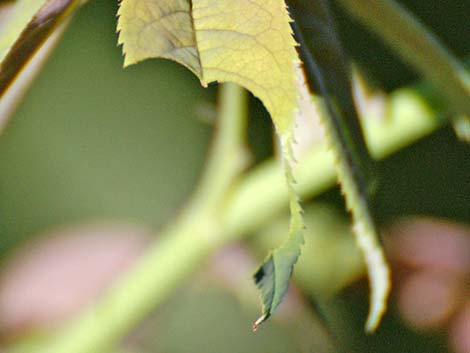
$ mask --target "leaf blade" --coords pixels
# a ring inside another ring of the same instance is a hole
[[[196,43],[195,32],[191,15],[191,0],[157,1],[137,0],[129,1],[123,0],[120,5],[118,12],[119,17],[117,30],[119,33],[118,44],[123,46],[124,60],[125,67],[139,62],[148,58],[165,58],[173,60],[185,66],[201,78],[202,70]]]
[[[299,50],[304,63],[307,79],[313,89],[323,96],[322,119],[326,129],[328,142],[336,157],[338,176],[347,206],[352,214],[356,241],[363,254],[367,265],[371,290],[371,296],[369,314],[366,324],[366,331],[370,332],[376,329],[386,308],[386,302],[390,288],[389,269],[385,259],[371,209],[372,199],[375,182],[374,162],[370,156],[365,142],[352,95],[351,70],[350,63],[342,49],[339,37],[336,35],[334,20],[329,11],[327,0],[288,0],[295,21],[293,25],[297,40],[301,43]]]
[[[270,267],[270,271],[278,276],[261,276],[262,272],[258,272],[258,284],[262,286],[263,313],[258,324],[267,319],[280,303],[287,289],[289,280],[303,241],[301,230],[303,226],[300,203],[294,191],[292,171],[293,157],[292,151],[294,118],[297,105],[296,80],[296,67],[299,62],[288,14],[284,0],[162,0],[123,0],[120,7],[118,29],[120,33],[119,43],[123,45],[126,65],[153,57],[169,58],[184,65],[196,74],[204,86],[211,82],[234,82],[246,88],[262,101],[271,116],[281,143],[291,207],[292,220],[289,238],[285,244],[269,258],[276,259],[277,267]],[[288,256],[284,261],[279,261],[281,254]]]
[[[254,275],[255,283],[259,290],[262,301],[262,315],[254,322],[253,327],[254,331],[274,313],[281,303],[288,291],[289,281],[292,275],[294,267],[301,253],[301,247],[304,243],[304,237],[303,233],[304,227],[304,223],[300,201],[295,199],[291,198],[290,205],[291,215],[289,235],[288,239],[278,248],[273,251],[264,261]],[[289,192],[295,198],[296,193],[293,190]]]

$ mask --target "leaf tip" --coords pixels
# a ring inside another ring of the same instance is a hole
[[[377,242],[376,238],[368,236],[364,222],[357,222],[354,228],[357,238],[359,246],[365,255],[365,259],[369,274],[370,291],[371,293],[369,314],[365,326],[365,332],[369,334],[374,332],[377,328],[387,308],[387,303],[391,288],[391,273],[382,248]]]
[[[257,332],[261,324],[266,321],[269,317],[271,315],[267,314],[264,314],[258,318],[253,324],[252,326],[253,332]]]
[[[371,300],[369,314],[365,326],[365,331],[368,335],[374,333],[377,329],[387,309],[387,303],[391,287],[390,280],[390,272],[386,264],[383,268],[384,273],[381,275],[382,281],[381,285],[379,287],[372,291],[372,296]]]

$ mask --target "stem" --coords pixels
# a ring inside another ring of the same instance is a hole
[[[247,116],[247,93],[237,85],[232,83],[225,83],[220,91],[219,96],[220,105],[219,110],[220,119],[217,124],[215,138],[211,147],[211,155],[205,168],[204,174],[195,195],[196,202],[203,207],[210,205],[216,207],[232,182],[241,172],[245,167],[248,161],[248,153],[245,147]]]
[[[288,197],[282,168],[277,161],[271,160],[256,168],[241,179],[231,192],[222,211],[214,209],[212,204],[208,209],[198,202],[192,203],[175,223],[160,235],[160,239],[131,271],[99,302],[43,346],[25,353],[91,353],[104,352],[130,331],[157,306],[170,296],[187,277],[202,266],[210,254],[229,242],[241,239],[260,227],[288,206]],[[405,91],[391,97],[392,115],[389,123],[383,123],[365,131],[372,131],[374,135],[365,134],[376,155],[383,157],[424,136],[437,128],[442,123],[415,92]],[[336,178],[333,156],[322,146],[317,146],[307,153],[300,161],[295,171],[299,193],[305,198],[317,195],[335,184]],[[223,136],[231,125],[228,112],[229,105],[244,102],[243,95],[236,86],[224,86],[224,92],[221,97],[222,104],[221,119],[219,135]],[[212,186],[207,180],[220,180],[220,184],[230,185],[222,175],[229,175],[232,180],[233,173],[226,173],[225,168],[232,169],[230,155],[220,160],[215,149],[208,165],[215,170],[206,174],[202,185]],[[240,146],[241,138],[232,138],[233,143],[227,143],[227,151],[235,150],[236,145]],[[408,111],[394,110],[394,106],[403,104],[408,107]],[[242,110],[238,109],[236,120],[243,124]],[[216,174],[217,159],[223,168]],[[211,195],[218,186],[207,191]],[[232,131],[237,131],[241,125],[236,125]],[[204,200],[203,196],[197,196],[195,200]],[[208,189],[200,188],[199,195]],[[400,135],[389,131],[402,131]],[[216,137],[215,144],[220,143]],[[369,125],[371,119],[366,119]],[[210,196],[209,200],[217,198]]]
[[[116,341],[130,331],[157,305],[167,298],[176,287],[219,247],[221,242],[219,219],[216,215],[220,210],[219,204],[227,193],[228,189],[244,167],[247,160],[244,146],[247,116],[247,92],[236,84],[222,84],[220,90],[220,113],[216,133],[207,164],[206,171],[203,176],[200,185],[193,198],[177,220],[163,233],[161,238],[138,263],[110,292],[101,303],[90,309],[76,322],[71,324],[59,337],[44,348],[44,352],[82,353],[103,352],[109,350]]]

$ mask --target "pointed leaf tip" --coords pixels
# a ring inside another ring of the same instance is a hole
[[[288,241],[267,259],[255,276],[255,281],[260,291],[263,304],[263,313],[254,325],[254,330],[275,311],[286,293],[294,265],[298,258],[303,240],[301,232],[303,225],[299,202],[294,189],[291,167],[293,163],[292,147],[294,118],[297,105],[296,66],[300,63],[295,47],[296,43],[292,35],[291,21],[284,0],[258,0],[242,1],[220,0],[122,0],[119,11],[119,43],[123,44],[126,64],[157,57],[171,59],[184,65],[196,74],[204,87],[211,82],[234,82],[246,88],[262,101],[271,116],[281,143],[291,207],[292,222]]]
[[[291,213],[291,223],[289,236],[285,243],[271,253],[254,275],[255,282],[260,291],[262,303],[262,314],[256,321],[253,327],[257,329],[265,321],[276,311],[287,293],[290,279],[292,275],[294,267],[300,255],[300,249],[304,242],[303,233],[304,223],[300,213],[296,213],[292,208]],[[300,207],[296,197],[293,201],[293,208]]]
[[[261,100],[270,114],[282,143],[282,150],[290,199],[292,219],[289,240],[269,257],[255,277],[263,302],[263,314],[256,322],[254,328],[267,319],[280,303],[286,292],[293,267],[298,258],[303,240],[301,232],[303,225],[298,198],[295,193],[291,167],[293,160],[292,147],[294,118],[297,105],[296,68],[300,61],[295,48],[296,43],[292,35],[291,20],[284,0],[257,0],[243,1],[221,0],[122,0],[119,11],[119,43],[123,44],[126,65],[150,58],[167,58],[183,64],[197,75],[203,86],[215,81],[222,82],[234,82],[246,88]]]
[[[347,207],[352,212],[356,241],[364,256],[369,276],[371,294],[369,315],[366,324],[366,331],[371,332],[376,329],[385,311],[390,287],[389,270],[373,218],[370,203],[376,180],[374,171],[375,165],[366,146],[351,90],[351,63],[343,50],[339,37],[336,33],[334,19],[330,13],[328,0],[288,0],[293,17],[296,21],[293,25],[297,40],[301,45],[299,49],[304,62],[304,67],[309,85],[313,92],[322,96],[324,101],[320,105],[321,116],[326,129],[327,141],[336,156],[336,164],[342,191],[345,196]]]

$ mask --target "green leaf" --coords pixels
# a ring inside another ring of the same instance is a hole
[[[322,117],[326,129],[328,142],[336,156],[338,175],[348,208],[352,213],[356,240],[364,255],[368,270],[371,289],[370,311],[366,326],[368,332],[375,330],[386,308],[386,303],[390,287],[389,271],[381,245],[372,213],[371,203],[376,182],[374,171],[375,164],[370,156],[365,142],[352,95],[351,64],[341,45],[340,40],[336,32],[334,20],[330,13],[327,0],[287,0],[295,21],[293,25],[296,37],[300,44],[299,50],[304,63],[307,79],[313,91],[323,96]]]
[[[290,197],[292,219],[289,239],[281,248],[269,256],[256,275],[256,282],[261,289],[263,304],[263,313],[256,325],[267,319],[278,306],[287,289],[289,279],[298,256],[303,239],[301,232],[303,225],[300,205],[293,187],[293,178],[291,170],[293,159],[292,149],[294,116],[297,105],[296,68],[299,62],[290,25],[290,20],[284,0],[122,0],[119,12],[119,43],[123,45],[126,66],[148,58],[168,58],[184,65],[198,76],[204,86],[213,81],[221,82],[228,81],[234,82],[248,89],[263,102],[270,114],[281,142]]]
[[[285,243],[271,253],[256,272],[254,276],[255,282],[260,290],[263,304],[262,315],[257,319],[253,325],[253,329],[256,331],[261,323],[267,320],[271,315],[277,309],[288,290],[289,279],[292,275],[294,266],[300,255],[300,248],[304,241],[304,223],[301,206],[295,192],[292,188],[294,181],[288,167],[287,177],[288,184],[291,189],[290,192],[291,198],[290,205],[291,215],[289,237]]]
[[[337,0],[341,5],[351,14],[380,36],[386,43],[396,50],[399,55],[432,83],[446,100],[452,115],[454,127],[459,137],[470,143],[470,74],[466,72],[464,66],[437,37],[416,18],[402,6],[393,0]]]

